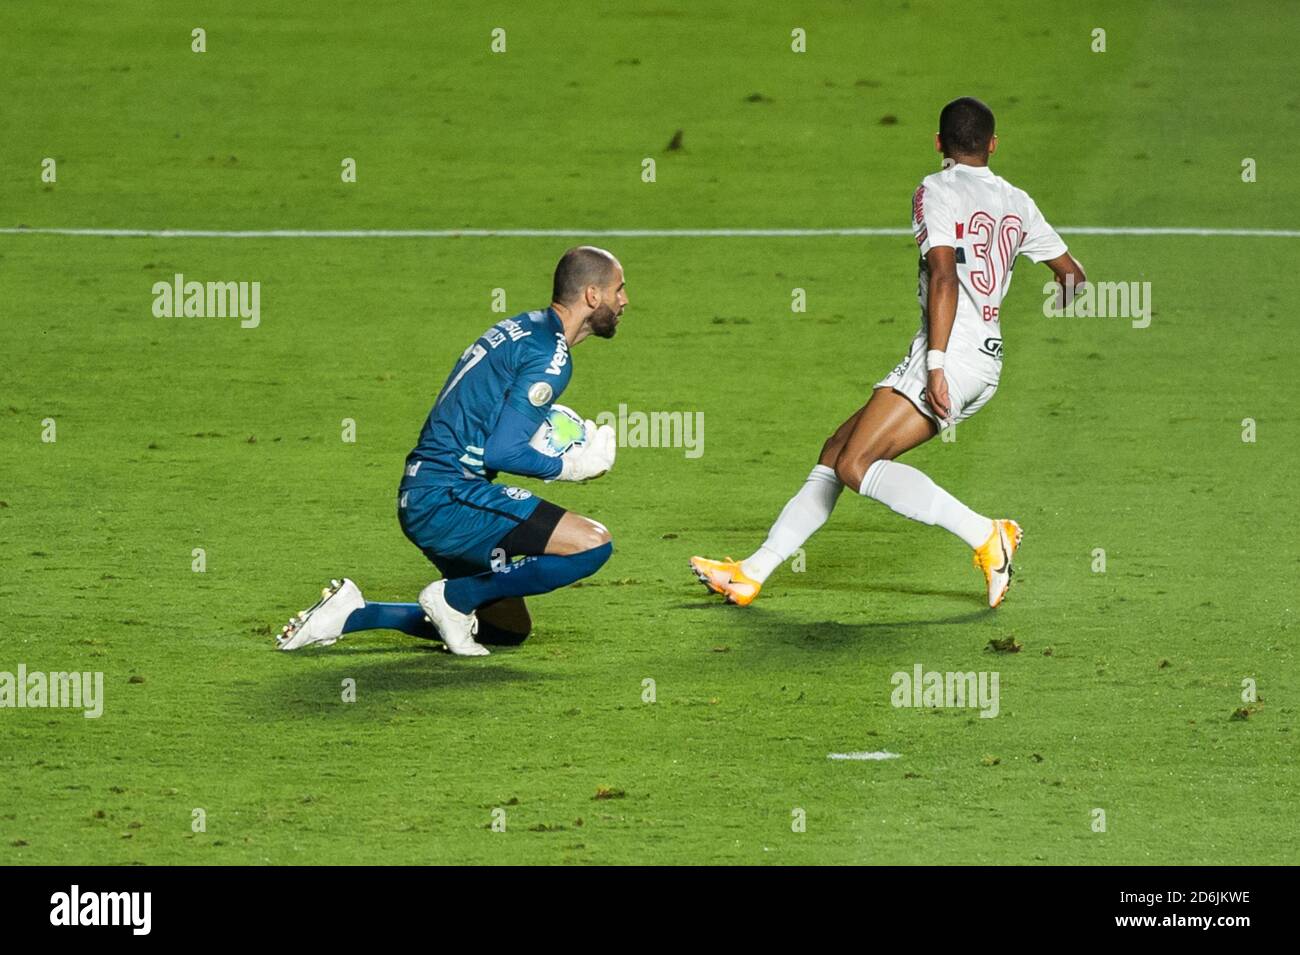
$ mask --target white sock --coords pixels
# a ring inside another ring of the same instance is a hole
[[[991,520],[974,512],[936,484],[924,473],[908,465],[888,460],[877,460],[869,467],[858,493],[879,501],[905,517],[927,524],[940,526],[961,538],[973,549],[983,544],[992,533],[993,525]]]
[[[772,526],[765,542],[755,553],[742,562],[742,571],[749,577],[761,583],[827,521],[844,486],[836,476],[834,469],[819,464],[813,468],[801,489],[789,500]]]

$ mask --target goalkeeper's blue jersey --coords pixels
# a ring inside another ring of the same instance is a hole
[[[484,466],[484,449],[505,407],[511,407],[539,426],[566,387],[572,375],[572,366],[563,326],[552,308],[525,313],[497,322],[464,351],[452,369],[422,429],[416,446],[408,456],[400,489],[453,484],[465,480],[493,480],[497,474]]]

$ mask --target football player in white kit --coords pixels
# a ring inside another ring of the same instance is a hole
[[[895,459],[937,434],[942,426],[969,418],[990,400],[997,388],[1003,358],[999,310],[1011,281],[1013,264],[1018,254],[1049,266],[1059,287],[1059,304],[1066,304],[1086,279],[1082,268],[1027,194],[993,173],[987,163],[997,145],[993,112],[981,101],[965,96],[946,105],[940,115],[936,149],[944,155],[943,171],[925,177],[912,198],[912,227],[920,252],[918,295],[922,324],[906,356],[874,389],[868,402],[842,424],[824,444],[819,461],[800,490],[784,507],[760,549],[742,562],[691,557],[692,571],[712,591],[743,607],[754,600],[768,576],[826,522],[844,486],[918,522],[940,526],[966,541],[986,579],[989,606],[997,607],[1005,596],[1022,530],[1014,520],[981,516],[935,483],[925,473]]]

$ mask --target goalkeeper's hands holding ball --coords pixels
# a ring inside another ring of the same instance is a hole
[[[609,425],[596,425],[594,421],[587,419],[585,425],[589,439],[579,448],[564,456],[559,480],[565,481],[582,482],[602,476],[612,468],[616,453],[616,436],[613,428]]]

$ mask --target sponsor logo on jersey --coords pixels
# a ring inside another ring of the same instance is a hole
[[[529,389],[527,394],[531,404],[536,407],[541,407],[547,404],[552,400],[553,394],[553,387],[548,383],[543,381],[533,384]]]
[[[503,488],[505,495],[516,501],[523,501],[528,499],[532,496],[532,492],[518,487],[511,486]]]
[[[557,340],[556,349],[553,357],[551,363],[546,370],[546,374],[557,375],[561,374],[561,369],[566,365],[569,357],[569,348],[568,343],[562,332],[557,332],[556,335]]]
[[[995,337],[987,337],[979,349],[979,351],[1001,361],[1003,356],[1002,339]]]

